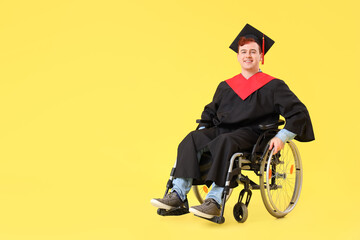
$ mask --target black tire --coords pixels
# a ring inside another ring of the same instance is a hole
[[[239,202],[234,206],[233,210],[233,214],[236,221],[240,223],[244,223],[247,220],[248,216],[248,211],[247,207],[244,203],[240,202]]]

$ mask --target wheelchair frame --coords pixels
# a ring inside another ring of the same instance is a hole
[[[273,136],[279,131],[277,126],[285,124],[282,119],[278,123],[258,126],[264,131],[259,137],[251,152],[236,153],[232,155],[222,196],[222,203],[221,214],[210,219],[204,218],[205,219],[220,224],[225,222],[224,213],[226,203],[231,193],[230,183],[235,177],[237,182],[243,184],[244,186],[239,195],[238,200],[233,209],[233,213],[235,220],[241,223],[246,222],[248,215],[248,206],[252,196],[252,190],[260,190],[263,202],[268,212],[275,217],[279,218],[283,217],[293,210],[298,201],[302,186],[302,166],[300,154],[296,146],[292,141],[288,141],[285,145],[284,149],[273,155],[273,150],[269,151],[269,142],[262,153],[258,151],[264,141],[269,135]],[[163,216],[189,214],[189,207],[186,199],[185,207],[180,207],[169,210],[162,209],[158,209],[158,214]],[[249,170],[254,172],[259,178],[259,184],[257,184],[248,177],[241,173],[245,170]],[[170,174],[164,197],[172,187],[172,182],[176,166],[176,162]],[[198,185],[193,185],[193,191],[201,204],[204,199],[200,193]],[[288,193],[282,194],[282,190],[286,191],[290,188],[292,195]],[[288,168],[290,163],[287,159],[289,152],[289,148],[291,152],[289,157],[291,162],[290,169]],[[289,179],[294,179],[295,182],[285,182]]]

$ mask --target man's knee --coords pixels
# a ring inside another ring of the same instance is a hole
[[[227,144],[231,143],[233,139],[232,138],[231,134],[229,133],[226,133],[222,134],[216,137],[213,141],[217,143],[218,144]]]

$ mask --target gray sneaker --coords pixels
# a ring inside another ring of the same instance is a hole
[[[157,198],[158,199],[151,199],[151,204],[157,208],[169,210],[178,207],[184,207],[184,204],[178,196],[176,192],[170,192],[172,193],[168,193],[165,197],[161,199]]]
[[[207,199],[206,199],[203,204],[189,208],[191,209],[188,210],[198,216],[209,219],[213,218],[215,216],[219,216],[221,211],[220,208],[219,204],[213,199],[211,198]]]

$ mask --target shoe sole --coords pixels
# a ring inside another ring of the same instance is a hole
[[[162,209],[169,210],[173,209],[175,207],[170,206],[160,202],[161,201],[159,201],[155,199],[151,199],[151,204],[155,207]]]
[[[210,219],[216,216],[217,215],[212,215],[204,213],[194,208],[190,208],[189,211],[190,212],[198,216],[208,219]]]

